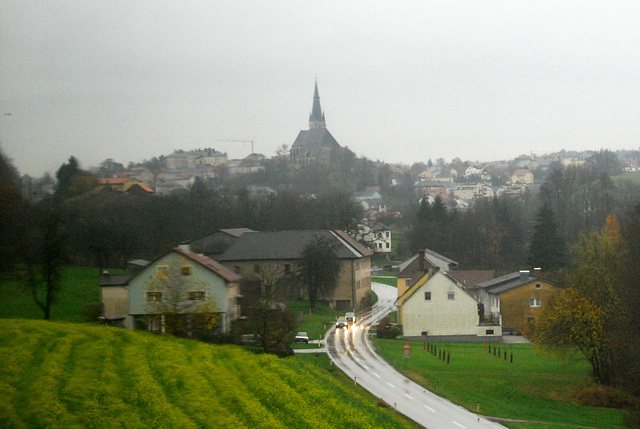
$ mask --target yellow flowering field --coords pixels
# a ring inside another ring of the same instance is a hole
[[[294,358],[281,359],[270,355],[255,355],[239,347],[228,345],[220,346],[95,325],[0,318],[0,428],[227,428],[333,428],[337,427],[364,428],[388,428],[415,427],[389,409],[380,407],[374,402],[356,394],[314,365]]]

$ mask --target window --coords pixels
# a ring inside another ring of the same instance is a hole
[[[156,269],[156,276],[161,279],[167,279],[169,276],[169,267],[166,265],[158,265]]]
[[[447,299],[450,300],[454,300],[455,298],[455,292],[453,291],[448,291],[447,294]]]
[[[539,283],[535,284],[535,289],[541,289],[541,285],[542,284]]]
[[[147,301],[152,302],[158,302],[162,301],[162,292],[154,291],[149,291],[151,292],[147,292],[146,298],[147,296]]]
[[[530,307],[540,307],[541,305],[541,299],[539,298],[531,298],[530,301]]]
[[[425,300],[431,300],[431,292],[425,292],[424,294]]]
[[[406,279],[405,282],[405,286],[410,286],[410,279]]]
[[[291,273],[291,265],[289,264],[285,264],[284,266],[284,270],[285,274],[287,274]]]
[[[181,274],[184,276],[189,276],[191,273],[191,267],[189,264],[185,264],[181,266]]]
[[[486,331],[486,335],[494,335],[494,330],[492,329],[487,329]]]
[[[260,271],[260,266],[256,264],[255,263],[253,269],[254,273],[259,273]]]
[[[385,233],[386,237],[389,238],[390,236],[390,232],[388,231],[386,232]]]
[[[390,244],[388,243],[386,243],[386,247],[387,249],[390,248]]]
[[[187,292],[188,296],[189,301],[202,301],[206,299],[206,292],[202,290],[197,290],[199,291],[189,291]]]
[[[236,266],[238,265],[234,266],[234,269],[235,273],[239,274],[241,270],[240,266]]]
[[[360,270],[360,262],[361,261],[357,260],[355,262],[355,269],[356,271]]]

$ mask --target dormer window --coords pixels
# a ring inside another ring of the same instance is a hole
[[[191,275],[191,265],[187,264],[185,264],[181,266],[181,273],[183,276],[187,276]]]

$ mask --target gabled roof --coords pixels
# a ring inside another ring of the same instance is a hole
[[[418,273],[419,269],[419,259],[417,254],[410,262],[410,263],[403,268],[397,275],[398,278],[402,278],[413,277]],[[427,270],[431,269],[432,270],[438,270],[439,268],[430,261],[429,261],[425,255],[424,262],[424,269]]]
[[[472,285],[471,288],[481,288],[486,290],[489,292],[497,294],[537,281],[543,281],[559,287],[561,285],[556,282],[525,272],[515,272],[506,275]]]
[[[451,276],[446,272],[442,271],[437,271],[434,275],[429,276],[425,273],[419,280],[414,283],[414,285],[405,291],[402,296],[398,297],[395,303],[396,306],[401,306],[409,299],[414,295],[416,291],[420,289],[423,285],[428,283],[434,278],[439,275],[443,276],[456,286],[459,289],[464,293],[470,297],[475,301],[478,299],[466,289],[463,285],[456,281],[456,279]]]
[[[294,230],[290,231],[258,232],[244,234],[217,259],[221,261],[274,260],[297,260],[301,258],[306,245],[317,238],[326,240],[333,245],[335,254],[338,259],[355,259],[373,255],[370,250],[353,239],[342,231],[334,230]]]
[[[433,251],[428,249],[424,249],[425,255],[425,259],[427,260],[435,266],[438,266],[430,257],[441,260],[451,266],[457,266],[458,264],[457,262],[450,259]],[[417,254],[406,260],[399,265],[399,269],[402,271],[416,259],[419,255]],[[443,266],[438,268],[443,269]]]
[[[239,282],[242,278],[234,272],[215,261],[203,255],[190,252],[188,252],[180,248],[174,248],[172,251],[180,254],[188,259],[197,263],[218,275],[229,282]]]

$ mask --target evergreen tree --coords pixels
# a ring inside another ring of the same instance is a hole
[[[545,203],[539,211],[537,217],[537,221],[533,232],[533,236],[529,248],[529,257],[528,262],[531,267],[538,267],[547,270],[555,270],[565,266],[567,262],[566,249],[564,241],[559,232],[555,219],[554,213],[549,204]]]

